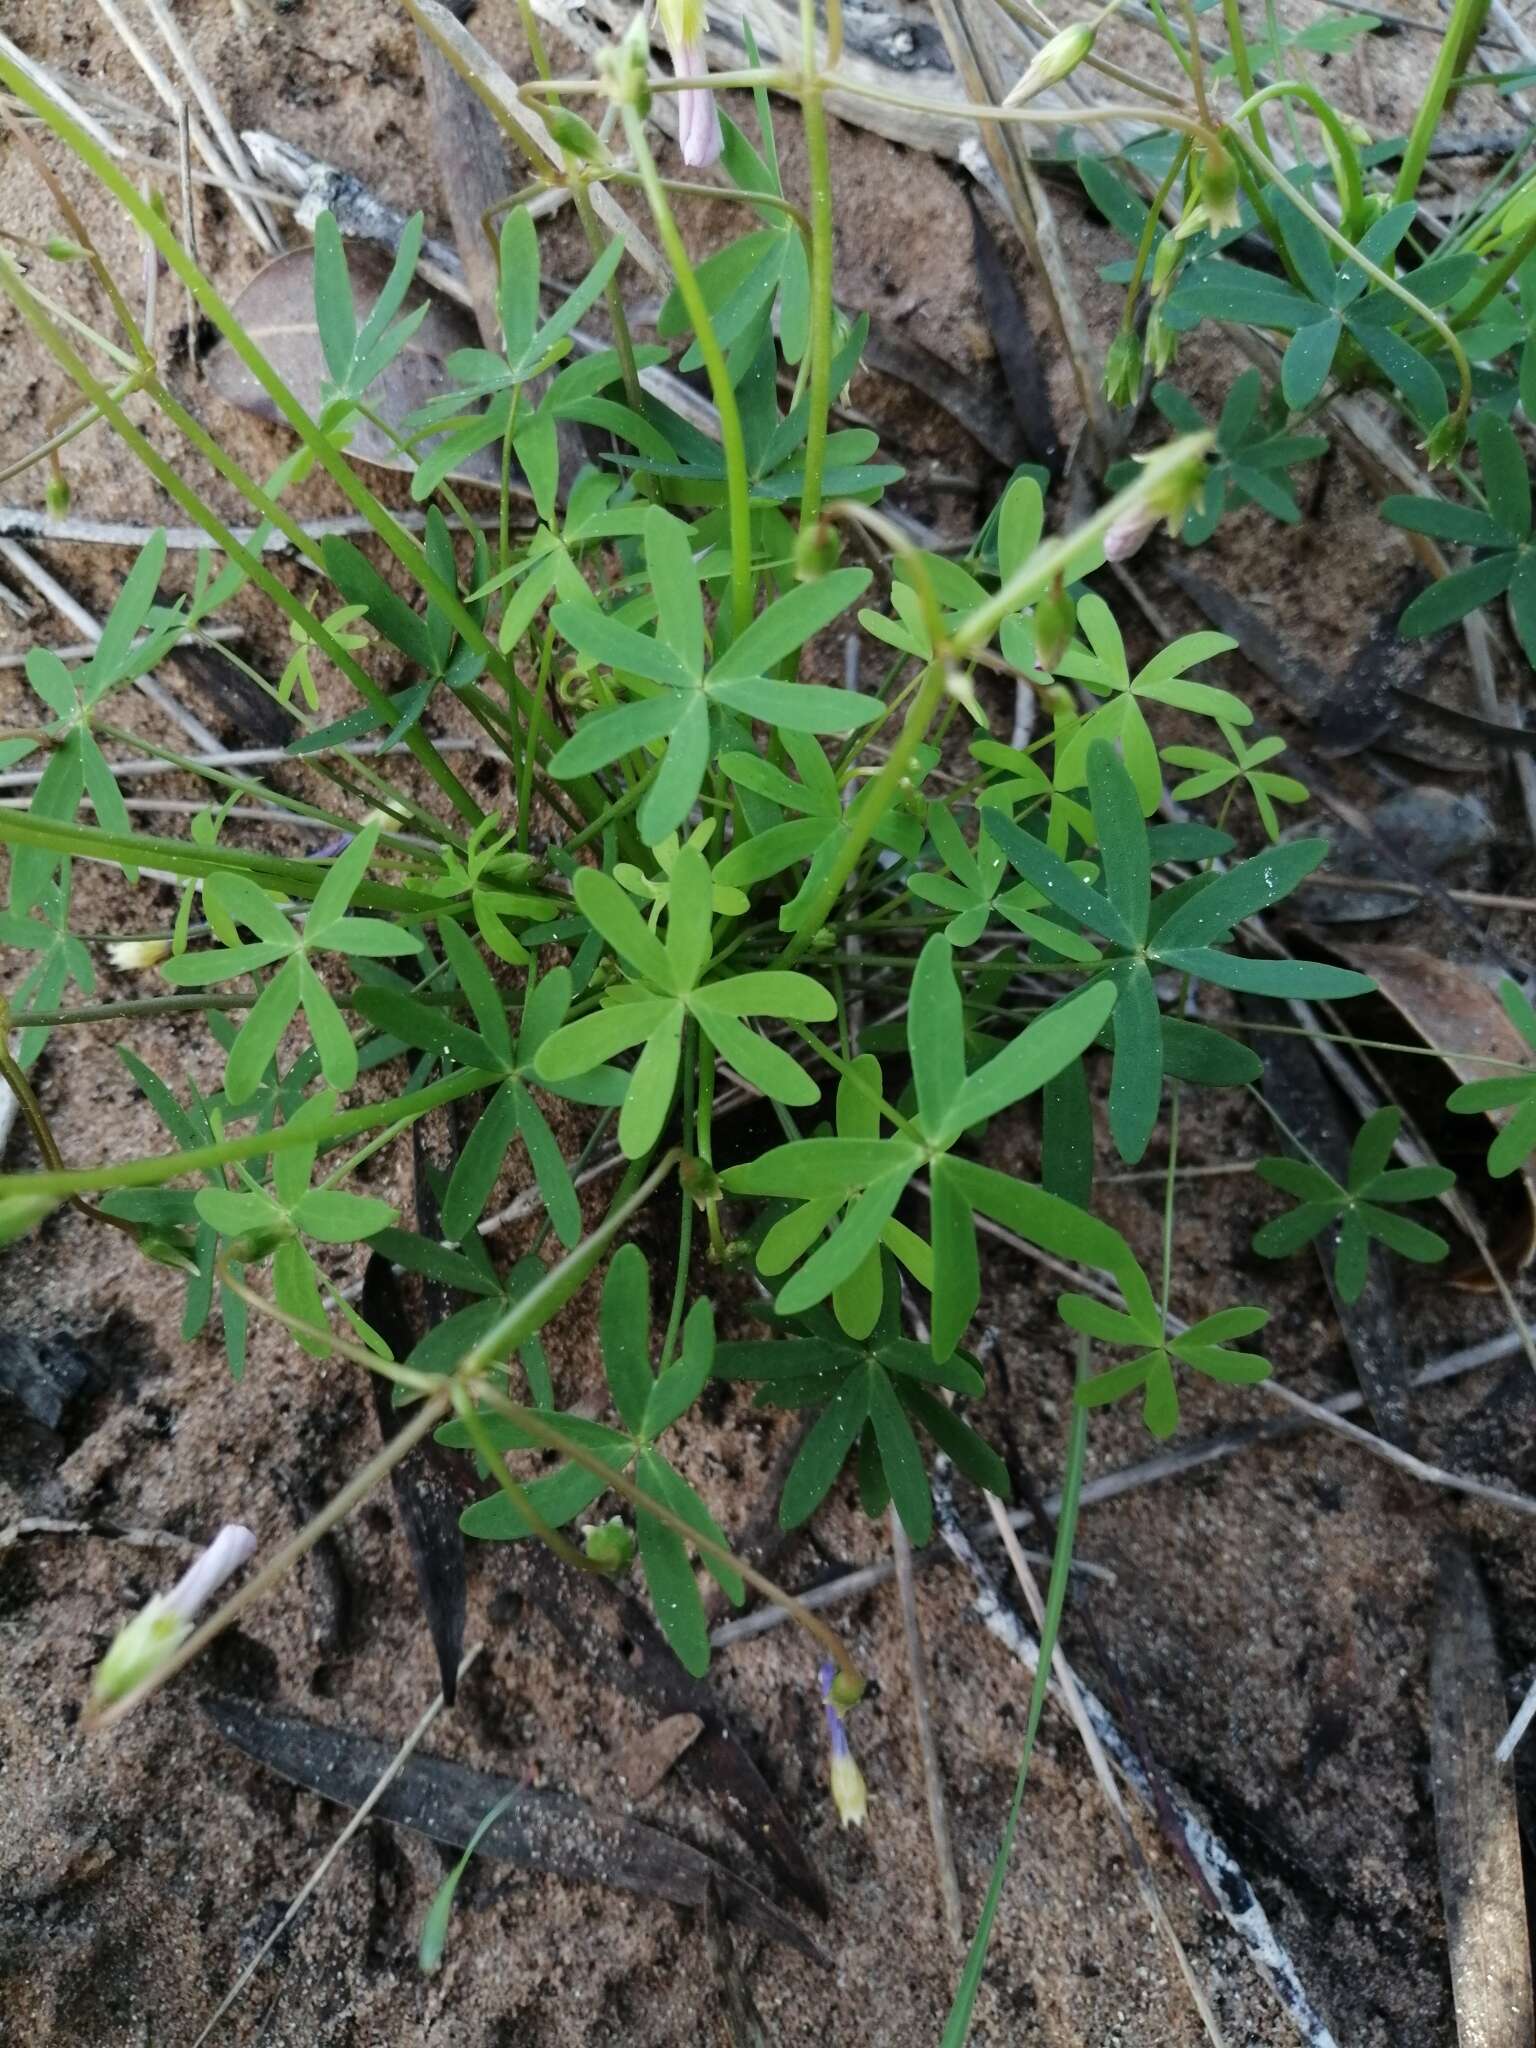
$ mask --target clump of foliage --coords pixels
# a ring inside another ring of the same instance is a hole
[[[739,1599],[728,1535],[671,1459],[670,1437],[715,1377],[816,1417],[783,1491],[784,1522],[805,1521],[851,1466],[861,1504],[928,1539],[932,1451],[998,1495],[1008,1476],[980,1421],[981,1230],[1006,1233],[1082,1274],[1059,1306],[1079,1359],[1068,1487],[1081,1475],[1088,1411],[1134,1398],[1155,1434],[1172,1433],[1190,1376],[1248,1383],[1267,1361],[1232,1346],[1267,1318],[1178,1272],[1176,1122],[1181,1089],[1251,1086],[1244,998],[1344,999],[1371,987],[1359,973],[1252,946],[1250,921],[1280,908],[1328,854],[1321,837],[1284,835],[1275,806],[1306,801],[1221,665],[1233,642],[1202,631],[1132,661],[1097,572],[1159,525],[1195,543],[1244,500],[1289,523],[1329,382],[1387,393],[1442,464],[1458,462],[1478,364],[1480,480],[1459,472],[1469,501],[1394,499],[1387,516],[1482,556],[1419,600],[1404,630],[1428,629],[1506,590],[1527,649],[1529,504],[1506,416],[1527,392],[1530,217],[1522,186],[1429,254],[1412,199],[1427,140],[1422,118],[1390,191],[1318,91],[1293,80],[1255,90],[1234,9],[1227,11],[1240,106],[1214,115],[1194,53],[1191,108],[1153,104],[1164,136],[1121,169],[1083,158],[1089,192],[1138,244],[1110,376],[1124,398],[1197,321],[1241,322],[1284,339],[1278,381],[1245,371],[1210,431],[1170,384],[1153,395],[1182,437],[1146,452],[1096,512],[1056,533],[1036,476],[1016,477],[964,564],[916,545],[881,500],[902,473],[831,413],[868,333],[834,303],[822,73],[760,72],[803,99],[815,199],[808,217],[785,197],[763,88],[756,137],[722,122],[728,191],[757,225],[702,264],[690,261],[645,126],[646,52],[631,38],[603,78],[674,280],[659,332],[708,377],[716,435],[657,394],[666,348],[634,345],[616,289],[624,243],[608,238],[580,287],[543,317],[536,231],[520,204],[499,228],[501,345],[453,358],[454,388],[398,428],[427,524],[418,541],[348,456],[349,435],[419,316],[403,311],[421,232],[413,221],[385,291],[361,310],[330,218],[316,230],[315,317],[330,377],[313,413],[286,388],[157,210],[28,77],[0,58],[0,82],[70,147],[181,279],[299,439],[274,478],[247,474],[182,405],[114,289],[130,369],[108,387],[40,286],[0,252],[0,286],[210,546],[189,602],[160,603],[163,536],[140,557],[89,663],[30,656],[37,724],[3,742],[3,763],[43,763],[28,810],[0,812],[11,860],[5,941],[35,959],[10,997],[17,1049],[3,1061],[45,1151],[44,1171],[0,1181],[6,1229],[29,1230],[66,1199],[187,1278],[189,1338],[217,1316],[237,1374],[253,1311],[392,1380],[426,1427],[477,1458],[488,1489],[464,1523],[482,1541],[553,1540],[611,1491],[631,1510],[655,1615],[690,1671],[709,1662],[695,1559]],[[167,1131],[157,1156],[65,1169],[25,1075],[95,970],[71,917],[79,862],[184,878],[179,915],[148,937],[167,994],[105,1006],[124,1021],[195,997],[223,1064],[211,1093],[122,1055]],[[113,722],[121,691],[248,583],[285,617],[296,653],[268,692],[293,722],[291,753],[330,779],[315,804],[188,759],[210,796],[186,840],[135,830],[103,750],[138,744]],[[1343,1185],[1306,1160],[1264,1161],[1259,1174],[1302,1204],[1258,1235],[1276,1256],[1337,1225],[1340,1292],[1358,1294],[1371,1241],[1418,1260],[1445,1244],[1394,1206],[1444,1192],[1438,1169],[1388,1170],[1396,1123],[1368,1122]],[[539,1334],[667,1185],[680,1189],[675,1253],[654,1277],[633,1242],[608,1258],[598,1319],[614,1421],[584,1417]],[[431,1111],[478,1104],[429,1236],[348,1182]],[[457,1292],[462,1305],[401,1359],[353,1305],[335,1252],[357,1244]],[[124,410],[131,387],[291,544],[314,589],[296,597]],[[1167,1156],[1163,1270],[1156,1286],[1095,1198],[1097,1160],[1156,1157]],[[344,840],[314,860],[269,852],[232,829],[232,800],[256,790]],[[534,525],[471,516],[452,477],[482,447],[500,448]],[[531,1177],[543,1222],[509,1271],[494,1256],[493,1206],[510,1162]],[[368,524],[372,546],[310,535],[292,505],[311,472],[327,472]],[[553,121],[561,182],[586,202],[621,166],[568,110]],[[505,763],[504,794],[490,812],[434,736],[450,707]],[[1506,1171],[1532,1140],[1528,1074],[1463,1088],[1453,1108],[1516,1107],[1493,1164]],[[1259,114],[1282,98],[1309,112],[1318,160],[1281,171]],[[842,642],[859,631],[890,658],[861,688],[845,683]],[[561,480],[561,431],[579,423],[602,444],[587,468]],[[322,724],[316,674],[349,681],[357,706]],[[571,337],[607,294],[611,342],[578,356]],[[762,1334],[715,1336],[752,1282]],[[1006,743],[1015,690],[1035,699],[1034,737]],[[962,2038],[996,1888],[952,2023]],[[612,1148],[612,1179],[582,1201],[580,1169]],[[837,1637],[811,1620],[842,1667],[841,1706],[861,1683]],[[507,1458],[535,1450],[561,1461],[535,1478]],[[725,1096],[763,1105],[746,1140]]]

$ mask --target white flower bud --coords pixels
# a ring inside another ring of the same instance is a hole
[[[95,1671],[91,1688],[92,1706],[101,1709],[123,1698],[151,1678],[187,1639],[200,1608],[247,1562],[257,1545],[251,1530],[235,1524],[224,1526],[167,1595],[157,1595],[119,1632]]]
[[[1096,30],[1088,24],[1078,23],[1060,31],[1043,45],[1013,89],[1008,93],[1003,104],[1016,107],[1069,75],[1093,50]]]
[[[137,971],[152,969],[170,956],[171,946],[167,940],[153,939],[147,940],[112,942],[107,949],[109,963],[115,969],[123,971]]]

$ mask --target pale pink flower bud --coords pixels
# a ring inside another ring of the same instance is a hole
[[[166,1597],[167,1606],[183,1621],[191,1624],[204,1604],[254,1555],[257,1540],[252,1531],[242,1525],[228,1524],[221,1528],[210,1545],[199,1555]]]
[[[1104,547],[1106,560],[1112,563],[1122,562],[1132,557],[1158,525],[1160,514],[1154,509],[1145,505],[1134,507],[1112,524],[1105,536]]]
[[[712,165],[721,155],[723,141],[714,92],[706,90],[681,92],[677,95],[679,126],[678,141],[685,166],[696,169]],[[706,76],[707,64],[701,38],[674,42],[669,31],[668,43],[676,77]]]

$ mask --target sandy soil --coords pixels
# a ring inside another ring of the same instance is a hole
[[[1064,1639],[1085,1678],[1140,1721],[1149,1753],[1203,1808],[1242,1860],[1314,1999],[1348,2048],[1439,2048],[1454,2037],[1427,1788],[1426,1676],[1436,1556],[1449,1541],[1469,1544],[1489,1581],[1513,1696],[1536,1664],[1536,1574],[1518,1521],[1417,1485],[1340,1442],[1303,1435],[1085,1511],[1080,1552],[1114,1577],[1082,1581]],[[76,1726],[85,1678],[121,1616],[158,1586],[176,1558],[101,1535],[28,1535],[0,1554],[0,2031],[20,2043],[188,2043],[341,1828],[345,1816],[225,1747],[198,1706],[219,1687],[394,1743],[437,1689],[393,1508],[377,1497],[185,1682],[111,1737],[83,1741]],[[0,1342],[44,1351],[77,1385],[49,1426],[5,1405],[0,1513],[197,1538],[234,1516],[277,1545],[377,1444],[372,1405],[350,1366],[315,1363],[258,1329],[244,1382],[231,1386],[217,1341],[181,1342],[176,1288],[67,1211],[0,1262]],[[477,1866],[465,1882],[445,1970],[423,1981],[414,1943],[445,1859],[423,1839],[379,1825],[364,1829],[222,2031],[245,2043],[558,2048],[727,2041],[708,1951],[694,1916],[625,1895]],[[899,1618],[888,1586],[843,1611],[852,1650],[879,1683],[853,1725],[872,1794],[868,1833],[842,1834],[828,1803],[810,1657],[785,1630],[720,1653],[712,1675],[830,1888],[832,1916],[813,1930],[831,1967],[743,1937],[737,1946],[770,2042],[931,2048],[957,1971],[943,1936]],[[989,2047],[1193,2048],[1203,2034],[1068,1725],[1048,1716],[973,2038]],[[383,196],[446,229],[429,179],[413,35],[394,10],[323,0],[253,10],[243,33],[223,0],[189,0],[178,11],[237,126],[261,124],[358,171]],[[509,1597],[502,1554],[472,1552],[470,1635],[487,1649],[430,1750],[622,1808],[614,1762],[648,1723],[636,1705],[588,1682],[542,1617]],[[873,137],[837,130],[838,291],[939,353],[959,379],[997,381],[971,265],[967,198],[950,169]],[[975,1917],[1002,1825],[1023,1725],[1028,1679],[976,1622],[969,1581],[946,1562],[918,1584],[946,1791],[968,1921]],[[1340,461],[1313,524],[1282,542],[1268,521],[1238,516],[1198,561],[1337,674],[1407,559]],[[1350,1385],[1350,1369],[1315,1265],[1265,1266],[1247,1250],[1265,1198],[1249,1179],[1189,1180],[1174,1307],[1189,1316],[1241,1293],[1274,1309],[1271,1353],[1284,1379],[1318,1394]],[[1069,1368],[1048,1275],[991,1247],[986,1311],[1001,1337],[984,1425],[1042,1486],[1059,1471]],[[156,1148],[161,1136],[101,1026],[54,1037],[36,1078],[67,1157],[122,1157]],[[1425,1397],[1415,1412],[1426,1457],[1536,1491],[1529,1368],[1512,1361]],[[1272,1996],[1151,1827],[1140,1838],[1171,1918],[1233,2044],[1293,2040]],[[684,1467],[736,1531],[759,1509],[783,1425],[715,1395],[681,1427]],[[974,502],[926,473],[978,475],[978,451],[936,410],[886,378],[861,377],[854,401],[886,424],[916,472],[904,502],[958,532]],[[148,88],[98,15],[57,0],[0,0],[0,22],[34,54],[142,105]],[[0,458],[27,447],[66,391],[10,313],[0,313]],[[64,453],[78,514],[153,523],[170,508],[127,458],[95,434]],[[1496,1307],[1407,1278],[1401,1320],[1415,1363],[1501,1327]],[[886,1552],[845,1490],[779,1561],[793,1586]],[[1211,1166],[1266,1149],[1263,1118],[1246,1099],[1187,1107],[1182,1157]],[[1365,77],[1372,119],[1389,132],[1417,99],[1433,44],[1412,35],[1374,44]],[[1120,252],[1080,200],[1060,197],[1061,230],[1094,328],[1106,336],[1117,304],[1094,270]],[[1508,791],[1459,776],[1497,809],[1500,842],[1455,879],[1518,892],[1534,879]],[[673,1777],[640,1811],[752,1875],[739,1841]],[[232,296],[261,259],[222,201],[202,193],[196,210],[203,260]],[[99,616],[126,565],[122,553],[39,545],[52,571]],[[127,1038],[161,1072],[213,1078],[217,1051],[203,1032],[159,1023]],[[284,444],[183,377],[188,398],[238,458],[269,468]],[[568,1399],[594,1390],[590,1299],[565,1315],[550,1348]],[[1190,1386],[1184,1430],[1194,1437],[1269,1413],[1261,1395]],[[0,211],[12,233],[53,232],[46,192],[12,151]],[[1058,421],[1073,422],[1072,381],[1022,256],[1016,277],[1045,352]],[[1130,1416],[1095,1420],[1091,1472],[1136,1462],[1150,1447]],[[138,916],[108,876],[81,881],[80,928],[110,933]],[[1161,1187],[1145,1180],[1115,1190],[1113,1219],[1150,1253]],[[1220,399],[1231,359],[1202,342],[1179,365],[1196,397]],[[1468,938],[1427,911],[1393,927],[1396,940],[1464,951]],[[495,0],[477,26],[514,69],[525,69],[511,8]],[[138,251],[94,201],[91,224],[123,278],[139,277]],[[1027,1118],[993,1132],[994,1158],[1027,1171],[1037,1140]],[[1197,623],[1187,601],[1149,565],[1143,593],[1182,631]],[[247,598],[250,657],[280,663],[282,636]],[[0,614],[4,646],[75,636],[45,611],[29,629]],[[1241,674],[1262,716],[1292,730],[1267,684]],[[1369,803],[1380,787],[1360,764],[1339,766],[1342,785]],[[161,291],[160,343],[177,349],[182,306]],[[1486,128],[1500,113],[1473,93],[1460,118]],[[401,1197],[404,1167],[382,1163],[372,1184]],[[7,488],[15,502],[41,502],[36,470]],[[575,257],[559,226],[547,238],[552,270]],[[135,730],[171,738],[147,705],[132,706]],[[74,273],[57,289],[82,314],[91,296]],[[782,119],[790,178],[800,174],[792,116]],[[689,224],[708,239],[724,224],[703,206]],[[1448,652],[1434,687],[1461,688]],[[313,485],[306,512],[338,509]],[[6,1164],[34,1158],[22,1132]],[[110,997],[136,986],[103,970]]]

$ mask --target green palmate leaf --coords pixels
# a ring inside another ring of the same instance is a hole
[[[1536,1145],[1536,1066],[1526,1072],[1508,1074],[1462,1085],[1451,1094],[1447,1106],[1458,1114],[1481,1114],[1497,1110],[1510,1109],[1514,1112],[1494,1138],[1487,1161],[1491,1174],[1502,1178],[1520,1169]],[[1536,1056],[1536,1011],[1516,982],[1504,981],[1499,991],[1503,1007],[1518,1032]]]
[[[614,1257],[604,1282],[599,1325],[605,1372],[614,1403],[627,1429],[636,1434],[641,1430],[653,1384],[650,1363],[650,1298],[649,1275],[644,1256],[636,1245],[626,1245]]]
[[[866,1373],[854,1372],[843,1381],[806,1438],[787,1477],[780,1505],[781,1526],[793,1529],[808,1519],[830,1490],[862,1428],[869,1409],[869,1381]]]
[[[950,1160],[944,1157],[933,1162],[929,1188],[933,1261],[931,1349],[935,1359],[949,1359],[962,1340],[980,1299],[980,1271],[975,1226],[965,1189]]]
[[[1409,604],[1398,621],[1398,631],[1405,637],[1419,637],[1443,630],[1472,611],[1500,596],[1508,588],[1517,558],[1512,554],[1499,554],[1452,573],[1432,585]]]
[[[1114,1055],[1109,1103],[1110,1127],[1122,1159],[1133,1166],[1143,1157],[1160,1108],[1163,1071],[1162,1023],[1153,975],[1144,961],[1130,961],[1116,972],[1117,1001],[1114,1006]]]
[[[1287,403],[1294,410],[1299,411],[1310,405],[1321,393],[1329,375],[1343,330],[1342,317],[1332,314],[1296,330],[1286,348],[1281,367],[1281,387]]]
[[[908,1037],[920,1116],[926,1130],[935,1134],[944,1129],[966,1082],[961,994],[953,972],[952,950],[946,940],[936,935],[926,943],[913,974],[908,1013]]]
[[[1112,943],[1131,948],[1137,937],[1113,904],[1074,873],[1060,857],[992,807],[982,810],[983,828],[995,840],[1015,870],[1067,918],[1094,931]]]
[[[641,1564],[659,1625],[680,1662],[696,1677],[702,1677],[708,1670],[709,1652],[707,1620],[685,1543],[670,1527],[644,1511],[636,1510],[636,1529]],[[646,1460],[637,1474],[644,1484]]]
[[[889,1493],[911,1542],[923,1546],[931,1539],[933,1519],[932,1502],[922,1455],[909,1422],[885,1372],[873,1369],[869,1375],[868,1411]]]

